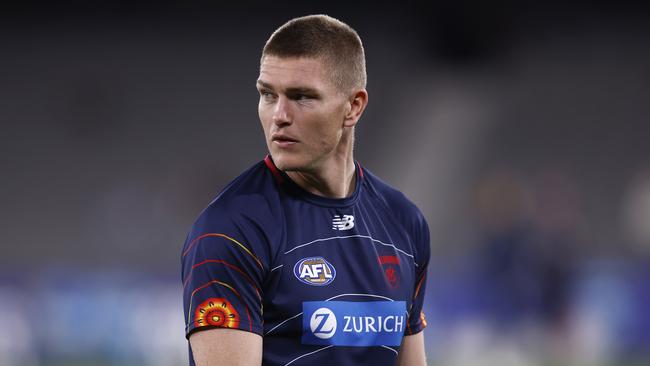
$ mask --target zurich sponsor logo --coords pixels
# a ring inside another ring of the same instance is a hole
[[[332,223],[332,228],[335,230],[349,230],[353,228],[354,226],[354,216],[352,215],[334,215]]]
[[[322,257],[311,257],[302,259],[295,264],[293,272],[296,278],[302,282],[311,285],[320,286],[324,286],[332,282],[336,276],[336,271],[334,266],[328,262]]]
[[[330,309],[324,307],[318,309],[314,311],[310,319],[310,329],[313,335],[318,338],[323,339],[329,339],[335,334],[337,326],[337,322],[336,318],[334,314]]]
[[[342,301],[316,301],[314,302],[303,302],[303,328],[302,343],[313,345],[360,346],[385,345],[400,346],[407,322],[406,311],[406,303],[402,301],[346,302]]]

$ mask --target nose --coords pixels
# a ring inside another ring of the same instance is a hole
[[[281,125],[290,124],[292,120],[291,121],[291,116],[289,102],[286,97],[281,95],[279,96],[273,112],[273,122],[277,125]]]

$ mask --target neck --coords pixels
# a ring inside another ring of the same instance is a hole
[[[326,168],[308,172],[302,171],[288,171],[287,174],[294,182],[307,191],[316,195],[331,198],[344,198],[350,196],[354,192],[356,183],[356,178],[354,161],[350,157],[349,161],[342,162],[337,166],[330,169]]]
[[[344,198],[353,194],[356,184],[355,166],[352,151],[352,138],[344,138],[343,142],[332,156],[328,156],[313,169],[300,171],[286,171],[287,174],[294,182],[307,191],[313,194],[330,198]]]

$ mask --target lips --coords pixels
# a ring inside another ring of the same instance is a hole
[[[292,146],[293,145],[299,142],[298,140],[288,135],[282,134],[273,134],[272,137],[272,142],[276,144],[278,146],[283,148]]]
[[[273,134],[272,137],[272,141],[283,142],[298,142],[298,140],[290,136],[283,134]]]

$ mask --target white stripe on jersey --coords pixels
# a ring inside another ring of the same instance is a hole
[[[370,236],[355,234],[357,235],[341,236],[337,236],[326,238],[318,239],[302,244],[298,245],[287,251],[283,254],[287,254],[293,251],[302,247],[307,246],[319,242],[337,239],[359,238],[363,238],[370,239],[374,243],[378,243],[381,245],[392,247],[397,251],[413,259],[414,259],[414,256],[398,248],[393,244],[389,243],[385,243],[379,240],[375,239]],[[414,261],[415,266],[418,266],[416,262]]]

